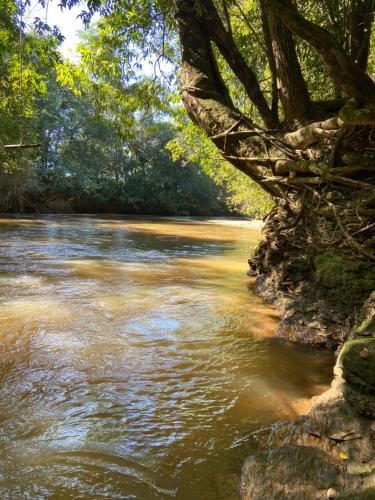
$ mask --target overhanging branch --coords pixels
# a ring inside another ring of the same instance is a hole
[[[226,29],[222,21],[212,0],[201,0],[201,5],[204,9],[203,15],[199,19],[199,21],[210,36],[211,40],[215,43],[219,50],[234,73],[243,85],[246,92],[250,99],[258,110],[267,128],[276,128],[280,125],[277,116],[272,112],[260,87],[256,75],[249,66],[235,43],[232,32]]]
[[[375,99],[375,84],[371,79],[344,51],[328,31],[303,17],[290,0],[265,0],[267,7],[282,19],[289,29],[306,41],[319,53],[322,58],[331,77],[347,96],[354,97],[359,103],[373,103]]]

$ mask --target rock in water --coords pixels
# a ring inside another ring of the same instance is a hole
[[[245,463],[242,472],[241,485],[242,499],[247,500],[300,500],[327,499],[327,491],[333,491],[332,485],[339,491],[344,488],[344,465],[337,460],[331,458],[325,452],[310,446],[300,446],[286,445],[279,448],[261,453],[249,458]]]

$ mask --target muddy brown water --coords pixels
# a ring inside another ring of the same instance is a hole
[[[293,418],[307,410],[309,398],[323,391],[331,379],[333,359],[331,354],[285,343],[275,337],[278,321],[277,312],[254,293],[252,280],[246,276],[247,257],[260,237],[259,230],[194,220],[48,216],[40,218],[0,218],[0,331],[1,335],[0,392],[0,498],[108,499],[228,499],[238,497],[238,475],[245,457],[257,449],[253,433],[281,419]]]

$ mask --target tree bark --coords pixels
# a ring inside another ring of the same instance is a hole
[[[371,29],[374,16],[375,3],[374,0],[352,0],[352,9],[350,15],[350,56],[358,65],[362,71],[366,71],[370,47]]]
[[[265,32],[268,32],[266,24],[268,23],[271,45],[275,63],[274,68],[276,76],[278,90],[284,113],[286,123],[288,127],[293,128],[298,125],[300,126],[307,122],[311,116],[311,103],[309,93],[302,72],[295,48],[295,44],[292,33],[272,11],[266,12],[264,0],[260,1]]]
[[[279,124],[277,117],[272,112],[261,90],[257,79],[251,68],[249,67],[237,46],[230,31],[226,29],[222,21],[212,0],[201,0],[201,5],[204,9],[204,13],[199,20],[201,24],[209,34],[211,39],[217,46],[223,56],[234,73],[242,83],[247,94],[258,110],[261,117],[267,128],[278,128]]]
[[[375,85],[371,78],[350,58],[338,44],[328,31],[303,17],[294,6],[290,0],[265,0],[267,8],[279,16],[289,29],[297,35],[308,42],[319,54],[322,58],[329,74],[333,80],[342,90],[344,95],[354,97],[360,104],[364,103],[374,105],[375,97]]]

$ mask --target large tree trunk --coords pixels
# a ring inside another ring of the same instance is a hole
[[[267,12],[265,8],[265,1],[261,0],[260,4],[262,13],[263,23],[263,28],[266,34],[265,41],[267,45],[271,44],[273,58],[269,57],[274,65],[274,73],[276,77],[277,86],[284,113],[286,125],[290,128],[301,126],[307,122],[311,117],[311,105],[310,98],[306,83],[303,77],[299,61],[296,52],[295,44],[292,33],[272,11]]]
[[[334,245],[340,245],[341,251],[354,254],[364,261],[375,261],[375,241],[372,237],[373,219],[375,213],[374,174],[375,164],[372,128],[375,122],[375,116],[371,106],[357,109],[355,101],[347,101],[338,115],[322,121],[311,123],[294,131],[269,131],[261,129],[234,107],[219,71],[211,45],[214,41],[228,60],[238,54],[234,49],[225,52],[218,37],[227,37],[229,32],[222,25],[213,3],[202,0],[202,5],[211,7],[210,15],[198,13],[195,0],[176,0],[176,14],[182,50],[182,92],[184,105],[190,117],[211,139],[225,159],[257,182],[274,197],[276,206],[268,220],[266,230],[269,234],[267,250],[263,252],[259,268],[269,275],[277,265],[287,269],[287,262],[304,260],[313,266],[314,257]],[[333,64],[337,65],[337,82],[353,96],[371,103],[375,100],[374,83],[338,46],[329,33],[303,18],[288,0],[264,0],[264,6],[274,23],[270,31],[271,38],[283,54],[285,66],[280,57],[275,70],[291,89],[300,89],[285,98],[285,108],[290,110],[290,119],[308,114],[309,100],[300,69],[292,76],[286,74],[285,70],[296,56],[293,50],[290,60],[285,59],[285,50],[290,51],[292,42],[289,34],[273,16],[277,16],[297,33],[309,40],[333,71]],[[301,95],[306,96],[301,109],[293,109],[292,102]],[[346,82],[342,80],[351,67],[356,78]],[[215,20],[209,29],[206,19]]]
[[[211,43],[215,43],[240,81],[268,127],[270,116],[277,117],[276,109],[264,105],[259,85],[249,88],[255,75],[239,56],[232,35],[223,25],[213,3],[207,0],[175,0],[177,21],[182,51],[182,98],[189,117],[207,134],[225,159],[257,182],[274,197],[275,205],[266,220],[263,241],[249,264],[258,284],[271,300],[277,301],[282,313],[281,331],[289,340],[334,348],[361,329],[356,322],[360,318],[375,331],[375,308],[369,313],[364,305],[375,288],[375,143],[373,131],[375,123],[375,85],[364,71],[365,65],[357,42],[352,41],[352,54],[359,58],[357,64],[326,30],[302,17],[291,0],[261,0],[268,23],[264,34],[266,45],[275,47],[267,52],[271,70],[278,80],[281,100],[289,130],[263,130],[234,107],[219,71]],[[312,108],[299,65],[290,31],[304,39],[318,52],[335,84],[348,99],[344,102],[338,114],[331,116],[338,102],[320,103],[320,109],[332,112],[317,122],[307,123]],[[291,474],[286,485],[284,472],[274,478],[263,477],[268,465],[273,472],[280,465],[267,456],[261,462],[245,466],[242,482],[243,498],[265,499],[264,482],[268,479],[267,497],[275,499],[274,481],[279,492],[301,491],[299,478]],[[363,413],[375,417],[375,397],[356,393],[350,385],[346,383],[340,397],[353,404]],[[296,464],[304,449],[295,446],[297,452],[292,459],[288,448],[285,460],[291,460],[290,470],[295,474]],[[356,358],[373,356],[374,338],[363,351],[354,349]],[[316,450],[307,457],[303,469],[316,465]],[[338,414],[335,407],[326,419],[327,407],[323,407],[324,419],[334,423]],[[360,30],[356,36],[366,53],[366,34]],[[359,383],[368,391],[370,384],[362,377]],[[196,5],[210,6],[203,16]],[[324,468],[331,463],[329,458],[321,463]],[[317,489],[313,478],[310,491]],[[331,486],[329,477],[325,484],[326,490]],[[347,474],[343,474],[343,480],[349,485]],[[296,122],[303,125],[294,131]],[[303,445],[307,437],[303,429]]]
[[[212,0],[202,0],[201,4],[204,9],[199,19],[199,22],[211,39],[217,46],[230,67],[243,85],[247,94],[258,110],[263,121],[268,128],[276,128],[279,126],[278,117],[272,112],[261,90],[255,74],[247,64],[244,58],[236,45],[231,31],[226,29],[218,13]]]

